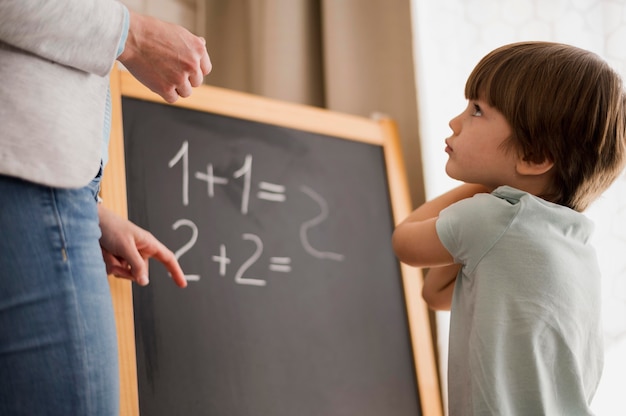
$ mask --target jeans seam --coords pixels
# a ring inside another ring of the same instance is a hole
[[[63,263],[65,264],[69,279],[72,283],[73,306],[76,311],[76,316],[78,321],[76,326],[81,335],[78,338],[80,344],[77,348],[82,356],[82,366],[88,366],[88,355],[86,350],[86,346],[84,342],[86,336],[83,325],[83,315],[78,305],[76,285],[70,262],[67,237],[64,225],[57,201],[57,190],[54,188],[50,188],[52,206],[57,224],[61,240]],[[85,391],[88,393],[85,399],[85,408],[80,410],[79,414],[83,414],[88,415],[92,407],[92,397],[91,399],[92,386],[86,384],[90,382],[90,377],[81,376],[79,381],[86,387]],[[76,377],[82,373],[77,372]],[[77,403],[83,403],[81,400]]]
[[[67,245],[66,234],[63,226],[63,222],[61,216],[57,203],[56,192],[54,188],[50,188],[51,201],[53,210],[59,233],[61,240],[61,252],[63,263],[67,263],[68,261]]]

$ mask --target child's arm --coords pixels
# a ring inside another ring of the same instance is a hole
[[[452,297],[457,274],[461,266],[458,264],[453,264],[449,265],[437,267],[429,269],[425,276],[422,291],[422,297],[431,309],[436,310],[450,310],[452,301]]]
[[[439,240],[435,225],[440,211],[454,203],[473,196],[477,193],[489,192],[483,185],[464,184],[422,205],[415,210],[401,223],[395,229],[392,238],[393,248],[398,259],[407,264],[418,267],[427,267],[448,265],[453,263],[452,257]]]
[[[449,310],[455,281],[460,265],[454,264],[452,257],[439,239],[435,224],[441,210],[458,201],[471,197],[477,193],[490,192],[487,188],[480,185],[464,184],[424,204],[411,213],[404,221],[397,226],[393,234],[392,241],[394,251],[399,260],[407,264],[418,267],[431,267],[426,276],[422,294],[425,300],[431,308],[436,309]]]

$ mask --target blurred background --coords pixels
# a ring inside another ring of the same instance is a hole
[[[541,40],[567,43],[594,51],[605,59],[626,79],[626,0],[184,0],[122,0],[130,9],[182,25],[194,33],[205,37],[214,69],[206,79],[207,84],[247,92],[280,100],[326,108],[335,111],[368,117],[375,113],[384,113],[395,120],[400,133],[414,207],[458,185],[443,171],[447,159],[442,141],[451,134],[447,122],[465,108],[464,85],[467,77],[480,58],[499,45],[524,40]],[[626,415],[626,399],[622,396],[626,381],[626,178],[624,174],[586,213],[596,224],[594,239],[603,272],[603,313],[605,336],[605,370],[592,407],[598,415]],[[446,387],[448,313],[433,313],[433,341],[436,345],[443,393]]]

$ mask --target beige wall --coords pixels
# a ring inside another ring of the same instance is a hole
[[[202,15],[199,13],[200,1],[194,0],[121,0],[128,8],[139,13],[150,15],[169,22],[181,25],[193,32],[198,33],[199,27],[196,16]]]

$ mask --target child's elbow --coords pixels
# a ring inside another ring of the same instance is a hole
[[[412,250],[410,250],[410,245],[406,241],[406,237],[401,229],[396,228],[392,235],[391,244],[392,242],[392,248],[395,254],[399,261],[408,265],[416,267],[419,265],[415,258]]]

